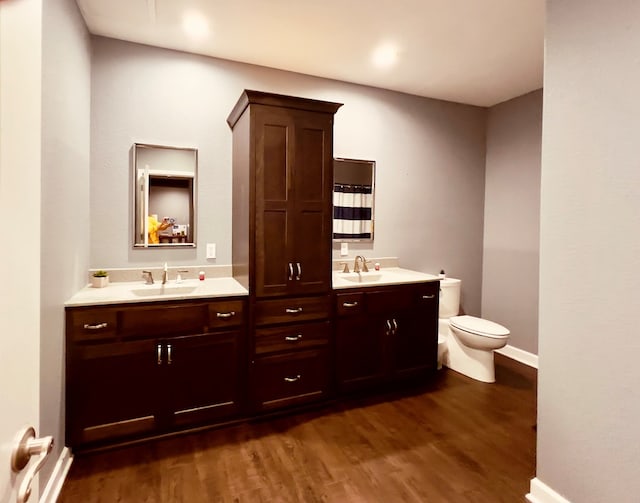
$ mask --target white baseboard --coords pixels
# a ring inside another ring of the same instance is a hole
[[[538,355],[533,354],[510,345],[506,345],[506,346],[500,349],[496,350],[496,352],[534,368],[538,369]]]
[[[526,496],[527,500],[532,503],[571,503],[570,501],[563,497],[537,478],[533,478],[530,483],[530,492]]]
[[[56,503],[67,475],[73,460],[73,457],[69,448],[68,447],[64,447],[60,454],[53,471],[39,500],[39,503]]]

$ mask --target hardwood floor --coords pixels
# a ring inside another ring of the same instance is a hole
[[[59,503],[126,502],[365,502],[369,503],[422,502],[472,503],[523,502],[535,472],[536,370],[496,354],[496,384],[479,383],[445,368],[428,388],[400,395],[354,399],[315,411],[177,437],[75,458],[59,499]]]

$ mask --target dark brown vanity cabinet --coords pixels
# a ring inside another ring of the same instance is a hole
[[[67,391],[66,395],[67,445],[80,448],[154,435],[228,419],[241,412],[245,349],[245,301],[241,299],[208,301],[200,300],[67,308]]]
[[[250,291],[250,344],[249,393],[254,412],[264,411],[319,399],[326,396],[331,375],[329,352],[331,329],[330,319],[333,155],[333,121],[340,104],[245,90],[227,120],[233,132],[233,230],[232,261],[233,277]]]
[[[338,390],[345,392],[368,389],[384,384],[401,381],[417,381],[429,376],[437,367],[437,346],[439,281],[412,284],[341,290],[334,295],[336,318],[336,369]]]
[[[250,295],[255,298],[329,293],[331,287],[332,191],[333,165],[333,117],[340,104],[245,90],[227,120],[233,132],[233,276],[250,291]]]

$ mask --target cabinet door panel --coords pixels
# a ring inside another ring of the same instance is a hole
[[[264,201],[286,201],[288,197],[288,169],[290,160],[288,142],[290,131],[290,121],[283,117],[279,117],[276,125],[267,118],[262,126],[262,137],[258,137],[256,165],[257,175],[262,190],[258,192],[258,196]]]
[[[256,132],[255,183],[255,289],[257,297],[282,295],[287,294],[293,281],[292,274],[289,264],[292,260],[292,248],[290,220],[293,216],[293,206],[290,174],[292,158],[291,144],[293,140],[293,123],[288,114],[268,109],[261,109],[256,111],[254,128]]]
[[[240,388],[241,379],[240,370],[240,331],[232,331],[166,340],[165,345],[171,345],[171,362],[167,367],[167,381],[163,396],[170,404],[171,424],[178,425],[194,424],[231,415],[239,410]]]
[[[296,267],[301,269],[296,271],[296,275],[294,283],[295,292],[299,294],[328,292],[331,287],[330,238],[328,234],[327,221],[323,212],[306,211],[298,214],[295,221],[296,257],[295,255]]]
[[[151,431],[156,427],[156,416],[158,397],[158,378],[163,369],[162,365],[158,365],[159,357],[156,344],[151,340],[132,343],[113,344],[92,347],[82,352],[68,368],[67,425],[67,441],[71,446],[125,437]]]
[[[327,202],[327,178],[332,172],[326,168],[326,160],[332,157],[328,149],[331,134],[330,123],[323,116],[306,118],[297,121],[305,124],[296,128],[296,147],[295,182],[296,199],[300,204],[319,203],[323,205]]]
[[[420,314],[415,313],[408,313],[394,318],[397,326],[393,334],[393,345],[395,352],[394,370],[396,378],[410,378],[425,375],[427,371],[435,367],[435,361],[432,361],[434,355],[433,348],[433,337],[426,325],[422,322]],[[437,352],[437,341],[435,347]]]
[[[399,330],[397,335],[396,356],[395,368],[397,376],[406,378],[422,376],[436,369],[437,363],[437,342],[438,322],[439,282],[417,285],[414,291],[414,302],[410,317],[402,320],[403,330]],[[404,329],[404,325],[408,325],[408,331]]]
[[[341,391],[353,391],[370,387],[381,382],[385,373],[385,349],[384,330],[376,330],[375,321],[370,322],[366,316],[353,316],[338,319],[336,323],[336,363],[338,386]]]
[[[331,287],[331,247],[333,159],[332,152],[332,119],[325,115],[301,115],[297,119],[295,150],[294,180],[295,194],[295,216],[293,221],[294,261],[299,264],[302,270],[299,278],[293,285],[296,293],[318,293],[329,291]]]
[[[256,242],[256,296],[268,296],[279,295],[287,293],[290,284],[293,280],[291,276],[292,270],[289,266],[289,260],[287,232],[287,213],[283,211],[264,211],[261,217],[261,225],[257,226],[258,238]]]

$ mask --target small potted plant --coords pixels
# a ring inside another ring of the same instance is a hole
[[[109,281],[108,275],[107,271],[103,270],[97,270],[92,274],[91,281],[92,287],[97,288],[102,288],[107,286]]]

